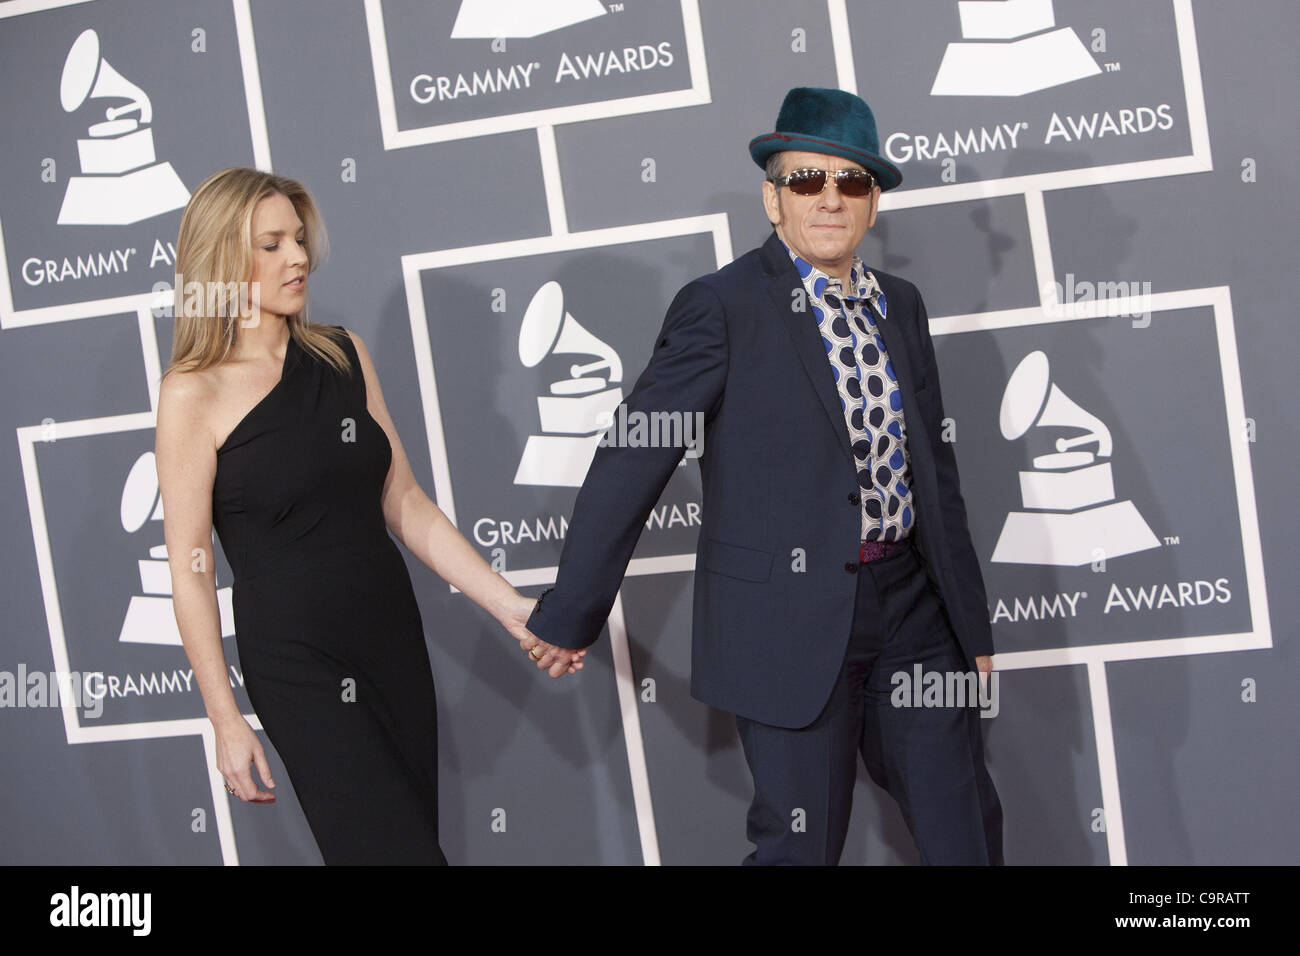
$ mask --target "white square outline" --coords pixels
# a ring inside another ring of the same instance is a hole
[[[61,676],[72,672],[60,606],[58,584],[55,571],[36,456],[36,445],[46,443],[44,423],[16,429],[37,565],[55,669]],[[201,734],[209,723],[206,717],[180,718],[117,724],[83,725],[72,700],[61,694],[60,702],[68,744],[145,739]],[[58,441],[135,431],[152,430],[156,427],[156,412],[150,411],[54,423]],[[261,729],[255,714],[245,714],[255,729]]]
[[[382,10],[382,0],[365,0],[365,13],[378,106],[383,148],[390,150],[506,132],[707,104],[711,99],[703,37],[697,0],[680,0],[691,86],[685,89],[570,105],[407,129],[398,128],[395,95]]]
[[[1272,644],[1262,551],[1249,446],[1242,426],[1246,419],[1229,286],[1219,286],[1130,297],[930,319],[929,326],[933,336],[1155,312],[1211,308],[1214,319],[1239,520],[1251,625],[1249,631],[1191,637],[1175,637],[998,653],[994,660],[997,671],[1083,664],[1091,667],[1111,662],[1243,650],[1271,648]]]
[[[220,852],[225,865],[238,865],[239,859],[229,796],[225,790],[225,781],[217,767],[215,730],[206,716],[95,726],[82,726],[72,696],[60,693],[59,698],[67,744],[78,744],[195,736],[201,739]],[[44,443],[44,424],[16,428],[19,451],[39,577],[54,666],[61,688],[72,674],[62,618],[35,451],[36,442]],[[156,428],[156,411],[55,423],[61,440]],[[265,732],[256,713],[245,713],[244,717],[255,731]],[[147,308],[141,312],[141,322],[152,318]],[[156,386],[151,389],[151,401],[156,401]]]
[[[732,253],[727,214],[714,214],[421,253],[402,255],[401,261],[430,460],[436,504],[458,528],[455,506],[421,276],[422,271],[446,267],[701,234],[712,234],[717,269],[731,261]],[[695,557],[693,553],[631,559],[626,576],[694,570]],[[500,574],[515,587],[554,583],[558,566],[506,570]]]
[[[1061,321],[1211,307],[1213,311],[1240,528],[1252,629],[1239,633],[1168,638],[994,654],[994,671],[1019,670],[1082,664],[1086,672],[1109,865],[1127,865],[1128,857],[1107,673],[1108,662],[1191,656],[1212,653],[1272,648],[1272,640],[1252,468],[1244,429],[1245,413],[1230,291],[1227,286],[1192,289],[1129,298],[1061,304],[1050,287],[1053,271],[1042,191],[1025,191],[1036,272],[1040,280],[1041,306],[935,318],[928,322],[932,335],[1050,323]]]
[[[1054,171],[883,193],[878,204],[881,211],[910,208],[1082,186],[1133,181],[1213,170],[1204,94],[1191,0],[1172,0],[1192,151],[1190,155]],[[857,93],[857,83],[845,0],[827,0],[838,82],[841,89]]]
[[[3,219],[0,219],[0,330],[24,327],[136,311],[154,305],[154,293],[145,292],[105,298],[92,299],[15,311],[7,256],[5,247]],[[271,171],[269,142],[251,17],[250,0],[231,0],[234,17],[255,168]],[[91,2],[98,0],[13,0],[0,5],[0,19]]]

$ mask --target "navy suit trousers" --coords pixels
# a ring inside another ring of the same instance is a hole
[[[860,565],[852,630],[842,667],[824,710],[810,726],[798,729],[778,728],[737,716],[737,726],[756,790],[747,819],[747,835],[756,848],[745,860],[746,864],[837,865],[847,833],[859,753],[871,778],[897,801],[924,864],[1002,865],[1002,807],[984,761],[978,702],[934,707],[893,706],[894,675],[902,671],[912,680],[918,662],[925,674],[970,673],[945,612],[914,547]]]

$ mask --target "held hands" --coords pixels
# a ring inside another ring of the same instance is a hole
[[[276,799],[274,794],[258,788],[250,771],[250,765],[255,765],[264,784],[271,789],[275,787],[264,751],[255,733],[243,717],[237,714],[224,723],[214,722],[216,745],[217,767],[225,780],[227,792],[246,802],[271,805]]]
[[[584,667],[582,660],[586,653],[586,649],[578,650],[559,647],[540,640],[526,628],[526,624],[537,602],[522,595],[515,595],[501,619],[504,628],[520,643],[520,648],[528,653],[539,669],[547,670],[552,678],[557,678],[565,674],[573,674]]]

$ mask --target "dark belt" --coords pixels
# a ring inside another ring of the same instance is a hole
[[[905,539],[901,541],[862,541],[860,552],[860,562],[864,563],[877,560],[896,553],[909,547],[910,539]]]

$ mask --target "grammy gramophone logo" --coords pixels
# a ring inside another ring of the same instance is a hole
[[[959,0],[958,7],[963,41],[948,44],[930,93],[936,96],[1019,96],[1102,73],[1099,67],[1073,29],[1056,27],[1052,0]]]
[[[137,561],[142,593],[131,597],[119,636],[119,642],[126,643],[183,646],[173,608],[171,579],[166,544],[160,544],[149,548],[149,558]],[[163,513],[154,452],[145,452],[136,460],[124,484],[120,509],[121,524],[126,532],[134,534],[153,521],[162,522]],[[217,588],[222,637],[234,635],[232,594],[230,586]],[[205,560],[211,565],[213,553],[210,549]]]
[[[513,483],[520,485],[580,487],[604,432],[622,398],[622,362],[614,349],[581,326],[565,309],[561,284],[550,280],[540,287],[525,311],[519,335],[519,359],[526,368],[536,368],[543,360],[555,355],[585,355],[596,359],[585,364],[570,364],[568,377],[550,383],[548,393],[537,398],[542,434],[528,437]]]
[[[77,37],[68,53],[61,78],[60,98],[63,111],[73,113],[89,100],[127,100],[124,104],[106,107],[104,121],[89,125],[88,136],[77,140],[81,174],[70,177],[57,221],[61,224],[121,225],[134,223],[184,206],[190,195],[169,162],[157,163],[152,132],[152,104],[145,92],[127,80],[102,57],[98,33],[88,28]]]
[[[1131,500],[1116,500],[1111,463],[1112,437],[1105,424],[1075,403],[1050,381],[1049,363],[1044,351],[1030,352],[1010,375],[1000,407],[1000,429],[1005,440],[1019,440],[1036,428],[1083,430],[1084,434],[1054,439],[1055,452],[1034,457],[1031,470],[1018,472],[1024,510],[1009,512],[991,559],[995,562],[1079,567],[1101,557],[1114,557],[1158,547],[1159,542]]]
[[[604,15],[608,11],[600,0],[492,0],[463,0],[451,34],[451,38],[526,38],[533,37]]]

